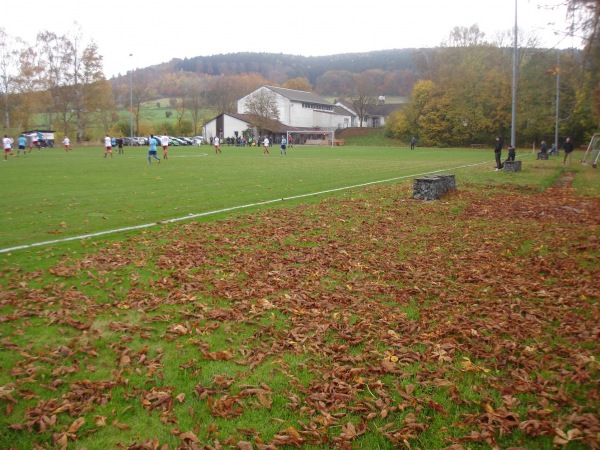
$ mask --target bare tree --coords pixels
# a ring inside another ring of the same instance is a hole
[[[453,28],[447,41],[442,44],[443,46],[452,47],[466,47],[486,44],[485,33],[479,29],[479,25],[475,24],[468,28],[461,26],[457,26]]]
[[[360,123],[360,127],[362,127],[370,108],[377,103],[376,90],[375,92],[376,86],[373,85],[369,77],[362,74],[355,77],[355,81],[354,94],[351,100],[353,106],[357,114]]]
[[[252,117],[251,122],[260,132],[265,131],[272,131],[274,121],[279,121],[279,111],[277,105],[276,96],[274,92],[266,88],[262,88],[250,95],[246,100],[245,109],[245,113],[250,115]]]

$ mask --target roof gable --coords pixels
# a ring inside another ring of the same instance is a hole
[[[320,104],[324,105],[333,106],[332,103],[315,94],[309,92],[270,86],[263,86],[266,88],[282,96],[287,98],[292,101],[299,102]]]

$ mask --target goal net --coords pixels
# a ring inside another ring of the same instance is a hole
[[[304,130],[300,131],[288,131],[286,137],[289,145],[310,145],[329,146],[333,146],[335,141],[334,131],[315,130]]]
[[[582,164],[592,166],[590,167],[596,168],[597,166],[600,154],[600,133],[595,133],[592,137],[582,160]]]

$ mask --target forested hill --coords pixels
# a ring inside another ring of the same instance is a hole
[[[175,59],[167,63],[141,70],[148,71],[157,70],[161,72],[169,71],[178,72],[182,71],[210,75],[238,75],[248,73],[257,73],[268,79],[289,79],[300,77],[308,79],[310,83],[314,85],[318,77],[328,71],[347,71],[353,73],[359,73],[373,69],[378,69],[389,72],[408,71],[415,71],[415,54],[418,49],[395,49],[360,53],[351,53],[323,56],[303,56],[283,54],[263,53],[241,53],[223,54],[182,59]]]

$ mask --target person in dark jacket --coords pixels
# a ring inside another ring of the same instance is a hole
[[[494,150],[495,157],[496,163],[496,168],[493,170],[497,171],[501,169],[503,165],[501,162],[501,153],[503,145],[503,141],[501,137],[497,135]]]
[[[569,159],[569,165],[571,162],[571,158],[570,156],[574,149],[574,147],[572,141],[570,137],[567,137],[563,145],[564,154],[563,167],[565,164],[568,157]]]
[[[538,161],[540,159],[540,155],[544,155],[547,154],[547,145],[545,141],[542,141],[541,144],[540,152],[537,153],[537,157]]]

